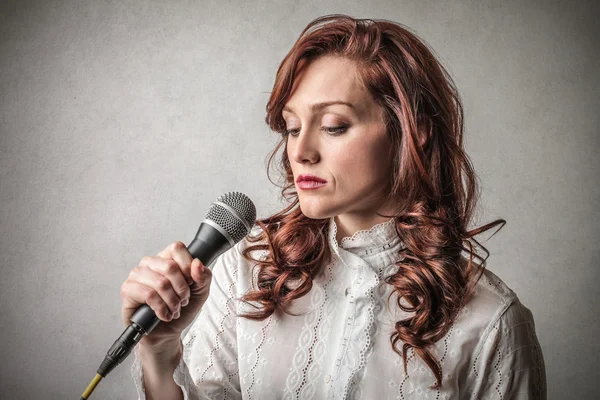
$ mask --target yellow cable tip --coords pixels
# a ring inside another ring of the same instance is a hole
[[[97,373],[88,386],[82,395],[81,399],[86,400],[88,399],[88,397],[93,391],[102,378],[102,376],[101,375]]]

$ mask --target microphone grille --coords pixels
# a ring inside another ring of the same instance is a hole
[[[229,192],[220,196],[209,208],[205,218],[214,222],[222,228],[233,240],[236,243],[242,240],[251,230],[255,223],[256,217],[256,208],[252,201],[244,194],[237,192]]]

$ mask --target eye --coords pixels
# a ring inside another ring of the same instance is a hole
[[[346,131],[348,127],[346,126],[341,126],[337,127],[321,127],[321,131],[323,131],[331,135],[341,134],[342,133]],[[299,130],[301,129],[292,129],[284,131],[284,136],[285,136],[289,135],[294,137],[298,136]]]
[[[283,134],[284,136],[288,136],[288,135],[296,137],[298,135],[294,133],[300,132],[299,131],[299,129],[293,129],[289,130],[285,130]]]
[[[341,126],[337,127],[322,127],[321,130],[326,132],[332,135],[334,135],[342,133],[346,131],[348,127],[346,126]]]

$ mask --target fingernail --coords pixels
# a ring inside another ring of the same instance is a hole
[[[178,319],[180,316],[180,312],[178,311],[174,314],[173,318],[176,319]]]
[[[188,305],[189,301],[190,300],[186,298],[186,299],[183,300],[181,304],[182,307],[184,307]]]

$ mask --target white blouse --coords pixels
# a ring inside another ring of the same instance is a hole
[[[256,311],[248,305],[234,300],[252,289],[252,281],[256,282],[257,269],[241,255],[241,250],[250,244],[244,239],[216,259],[209,298],[183,337],[183,356],[173,375],[175,382],[182,388],[184,399],[481,399],[546,399],[546,379],[543,355],[536,336],[532,314],[497,276],[486,269],[476,287],[476,292],[445,336],[430,350],[442,366],[443,381],[440,389],[428,389],[436,381],[430,369],[411,349],[408,353],[408,374],[404,372],[402,358],[392,350],[390,339],[395,322],[411,316],[396,307],[396,295],[390,298],[391,311],[386,305],[392,286],[384,282],[384,277],[392,273],[401,243],[393,225],[393,219],[344,238],[339,246],[336,239],[337,227],[332,216],[329,226],[329,244],[332,250],[332,260],[314,281],[310,293],[295,301],[290,310],[303,315],[294,317],[279,311],[261,322],[235,316],[236,312]],[[140,358],[134,350],[135,359],[131,369],[140,400],[145,399]],[[396,343],[401,352],[402,341]]]

